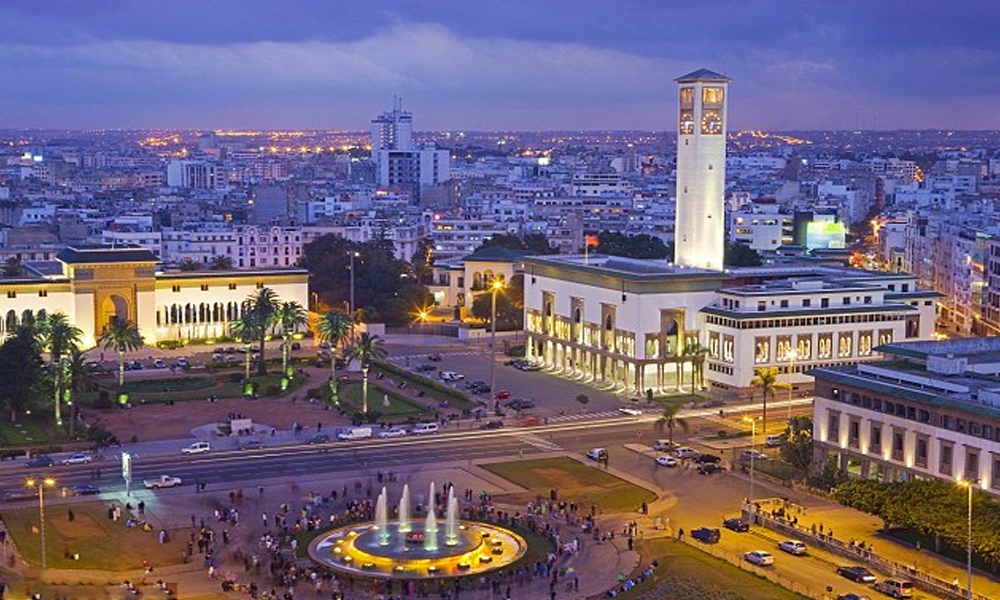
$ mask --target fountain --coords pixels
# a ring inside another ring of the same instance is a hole
[[[410,513],[410,494],[408,486],[404,486],[399,503],[399,520],[389,523],[389,494],[384,487],[376,500],[375,520],[337,528],[320,535],[309,545],[309,553],[313,560],[337,571],[357,576],[399,579],[418,579],[463,576],[507,567],[525,554],[527,546],[522,537],[508,530],[487,523],[461,520],[459,512],[459,502],[451,488],[442,509],[445,518],[439,521],[435,497],[435,486],[431,483],[426,519],[413,519]]]
[[[410,501],[408,484],[404,484],[402,494],[399,505],[399,520],[397,530],[402,533],[406,533],[411,531],[411,525],[409,521],[410,515],[410,509],[409,507]]]
[[[379,533],[379,546],[388,546],[391,534],[388,526],[387,503],[387,495],[386,488],[383,487],[377,499],[376,506],[376,527]]]

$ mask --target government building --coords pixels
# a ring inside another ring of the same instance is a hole
[[[55,261],[25,262],[26,276],[0,278],[0,336],[6,336],[20,324],[46,314],[64,313],[74,325],[82,330],[82,347],[93,347],[106,325],[115,319],[126,319],[136,324],[145,342],[209,340],[228,335],[229,324],[240,316],[242,303],[254,292],[265,287],[273,289],[281,301],[297,301],[304,307],[308,306],[308,272],[298,268],[216,271],[157,271],[157,256],[148,250],[140,248],[68,248],[58,253]]]

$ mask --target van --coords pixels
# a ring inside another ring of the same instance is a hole
[[[373,437],[373,431],[371,427],[356,427],[348,429],[342,431],[337,434],[338,439],[343,441],[354,440],[368,439]]]
[[[430,434],[438,432],[439,428],[438,423],[421,423],[414,426],[411,432],[414,435]]]
[[[767,435],[765,442],[765,446],[770,447],[776,447],[782,444],[782,435]]]
[[[912,582],[908,581],[893,579],[886,579],[875,583],[874,588],[879,591],[895,598],[907,598],[913,596],[913,586]]]

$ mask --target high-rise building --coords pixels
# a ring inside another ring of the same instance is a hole
[[[729,78],[706,69],[700,69],[676,79],[679,89],[679,109],[678,116],[675,262],[679,265],[719,271],[723,270],[726,219],[724,206],[726,150],[727,97]]]
[[[377,170],[376,183],[380,188],[393,188],[410,190],[415,198],[420,198],[421,187],[438,185],[450,179],[450,151],[438,149],[432,144],[419,149],[412,141],[412,113],[402,111],[400,100],[396,99],[392,112],[386,112],[372,120],[371,136],[372,158]]]
[[[372,154],[374,158],[378,150],[413,150],[412,133],[412,113],[403,111],[401,107],[401,99],[395,98],[393,111],[386,112],[372,120],[371,135]]]

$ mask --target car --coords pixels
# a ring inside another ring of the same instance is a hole
[[[169,488],[181,485],[182,481],[180,478],[167,475],[162,475],[157,478],[146,480],[143,483],[147,489]]]
[[[759,566],[768,566],[774,564],[774,557],[769,552],[761,550],[756,550],[744,553],[743,558],[746,561]]]
[[[913,586],[912,582],[903,580],[888,578],[874,584],[873,588],[878,591],[895,598],[905,598],[913,596]]]
[[[532,362],[525,362],[522,366],[518,367],[523,371],[529,372],[534,371],[540,371],[543,367],[541,364]]]
[[[331,344],[327,342],[321,342],[318,346],[322,349],[327,350],[331,349]]]
[[[619,413],[632,416],[640,416],[643,414],[641,410],[637,408],[625,406],[619,408]]]
[[[678,448],[678,444],[668,440],[658,440],[652,444],[652,449],[660,452],[668,452]]]
[[[439,374],[439,378],[444,381],[456,382],[464,379],[464,376],[456,372],[452,371],[441,371]]]
[[[429,372],[437,370],[437,368],[435,365],[427,364],[426,363],[417,366],[415,370],[419,372]]]
[[[758,451],[750,449],[745,449],[740,453],[738,461],[748,463],[752,461],[763,461],[768,460],[768,456]]]
[[[496,392],[495,397],[496,400],[506,400],[511,398],[511,392],[505,390],[501,390]]]
[[[768,435],[765,440],[765,446],[770,448],[771,447],[779,447],[782,443],[782,435]]]
[[[241,450],[256,450],[263,449],[266,445],[260,440],[248,440],[239,445]]]
[[[292,351],[296,351],[301,350],[301,343],[299,342],[292,342],[291,346],[290,347]]]
[[[691,537],[704,543],[711,544],[718,543],[721,538],[721,531],[717,528],[702,527],[694,530],[691,533]]]
[[[807,547],[805,543],[795,540],[784,540],[778,543],[778,548],[783,551],[796,556],[807,554]]]
[[[55,465],[55,461],[50,456],[46,455],[40,455],[27,461],[25,465],[26,468],[30,468],[51,467]]]
[[[875,583],[878,578],[866,568],[862,566],[852,565],[854,566],[838,566],[836,569],[837,574],[845,578],[855,582],[868,584]]]
[[[379,431],[376,437],[381,438],[392,438],[403,437],[407,435],[407,430],[401,427],[392,427],[387,429]]]
[[[705,464],[700,464],[698,467],[698,473],[704,475],[710,475],[725,472],[725,468],[719,464],[715,463],[709,463]]]
[[[655,459],[655,461],[658,466],[669,467],[675,467],[679,465],[679,460],[673,457],[669,456],[660,456]]]
[[[330,442],[332,440],[328,434],[319,433],[312,436],[306,443],[312,445],[326,443]]]
[[[153,363],[153,368],[156,369],[162,369],[166,368],[166,366],[165,362],[161,359],[156,359]]]
[[[698,456],[694,457],[694,462],[701,464],[716,464],[721,463],[721,457],[713,454],[703,453],[699,453]]]
[[[240,359],[239,358],[233,355],[228,355],[230,356],[226,356],[226,362],[228,362],[232,363],[236,362]]]
[[[81,464],[89,463],[94,459],[91,455],[87,453],[75,453],[64,459],[60,462],[64,465]]]
[[[438,362],[442,361],[442,357],[439,353],[436,353],[428,355],[428,360],[434,362]]]
[[[226,357],[222,354],[217,352],[212,355],[211,360],[214,362],[224,362]]]
[[[211,450],[210,443],[208,442],[195,442],[182,449],[182,453],[187,455],[194,454],[198,454],[208,452]]]
[[[853,593],[847,593],[845,594],[840,594],[836,596],[836,600],[871,600],[870,596],[864,595],[860,595]]]
[[[75,485],[70,488],[70,493],[75,496],[95,495],[99,495],[101,492],[100,488],[87,484],[82,484],[78,485]]]
[[[504,406],[516,410],[524,410],[534,408],[536,405],[535,401],[531,399],[519,398],[512,398],[504,402]]]
[[[678,458],[685,459],[689,459],[694,458],[700,455],[700,452],[689,447],[677,447],[673,452],[674,456]]]
[[[131,366],[132,370],[143,370],[144,368],[143,364],[139,361],[135,360],[131,362]]]
[[[411,433],[415,435],[421,435],[437,433],[441,427],[436,423],[421,423],[416,425],[412,427]]]
[[[723,521],[723,526],[735,532],[748,532],[750,529],[750,524],[746,519],[740,518],[730,518]]]
[[[586,453],[586,457],[592,460],[599,461],[606,460],[608,456],[606,448],[593,448]]]
[[[182,357],[177,359],[176,364],[179,367],[183,368],[187,368],[190,364],[187,358]]]
[[[485,430],[492,430],[501,429],[504,425],[502,420],[490,420],[480,426],[480,429]]]
[[[229,346],[231,347],[227,347],[222,351],[226,354],[234,354],[238,351],[235,347]]]

